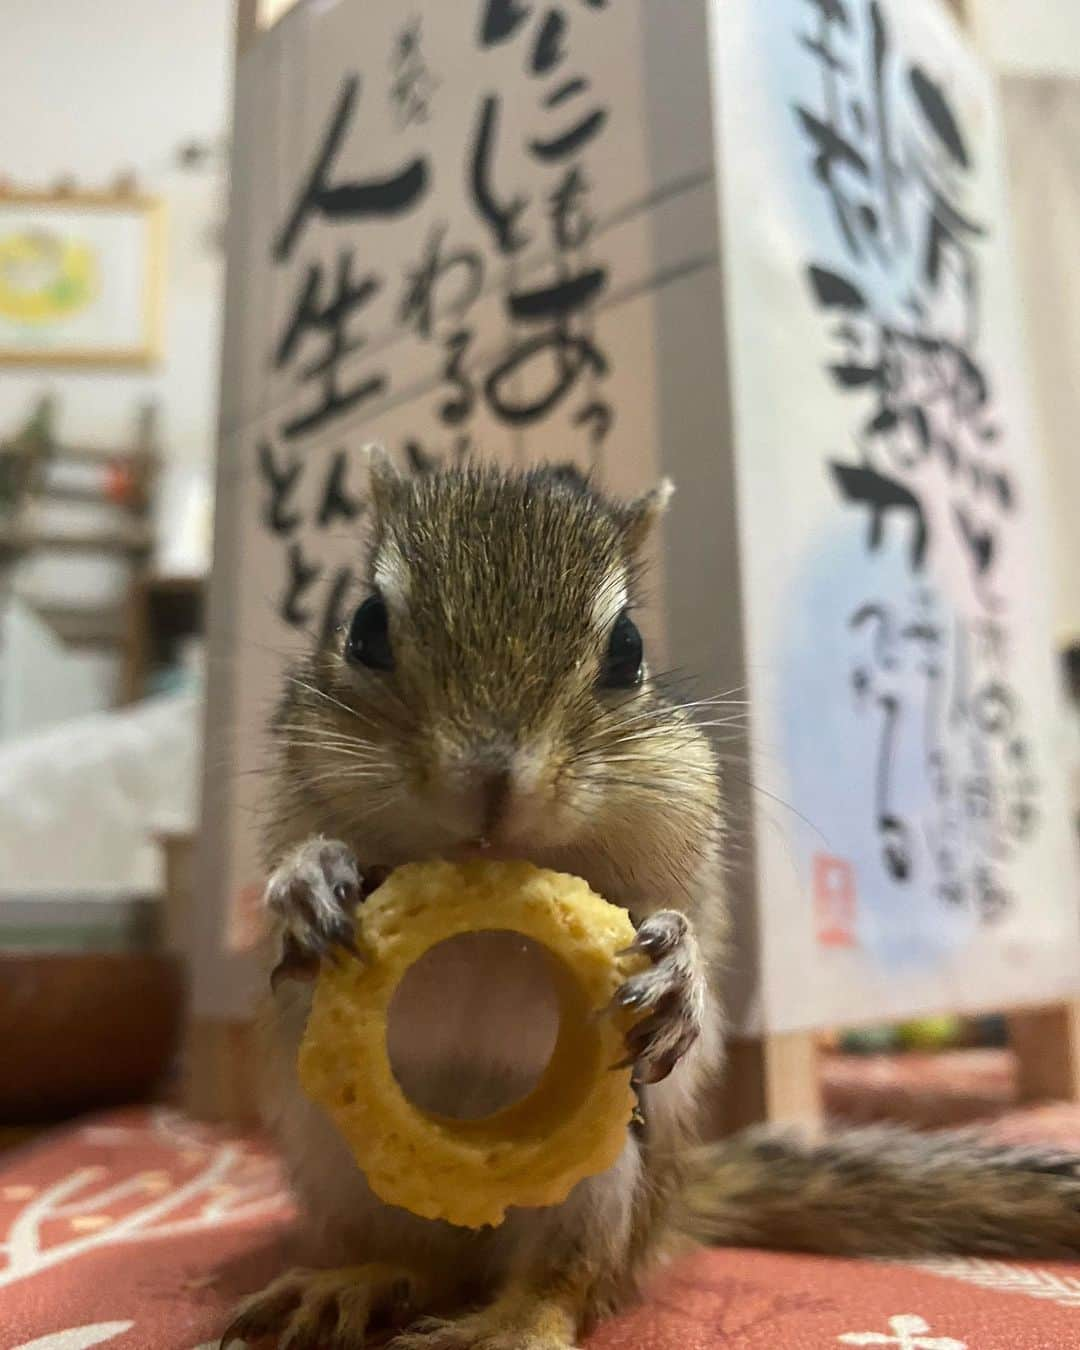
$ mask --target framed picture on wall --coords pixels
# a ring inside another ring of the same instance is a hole
[[[0,192],[0,365],[149,365],[159,358],[163,263],[163,210],[159,199],[127,193],[66,192],[62,193]]]

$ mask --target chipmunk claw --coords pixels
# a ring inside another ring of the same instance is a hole
[[[346,957],[363,960],[365,956],[355,936],[355,911],[388,875],[385,868],[362,869],[346,844],[317,837],[300,846],[272,873],[266,888],[266,905],[281,927],[280,957],[270,975],[271,988],[276,990],[283,979],[314,980],[324,959],[339,963]]]
[[[394,1328],[416,1313],[416,1302],[422,1295],[421,1283],[410,1272],[386,1265],[372,1264],[340,1269],[320,1270],[294,1269],[277,1278],[263,1290],[246,1299],[219,1340],[219,1350],[226,1350],[233,1344],[275,1335],[277,1350],[363,1350],[372,1320]]]
[[[706,990],[703,962],[688,918],[674,910],[657,912],[642,921],[633,944],[623,954],[640,953],[650,957],[650,966],[628,979],[614,995],[614,1006],[643,1014],[627,1031],[625,1039],[627,1054],[612,1068],[634,1067],[636,1081],[648,1085],[664,1080],[699,1038],[705,1016]]]
[[[662,957],[675,950],[690,932],[689,920],[679,911],[661,911],[646,918],[638,929],[633,943],[618,954],[643,953],[654,958]]]
[[[385,1350],[574,1350],[569,1334],[556,1324],[567,1319],[561,1309],[551,1308],[543,1299],[533,1299],[533,1306],[504,1306],[499,1304],[456,1318],[424,1317],[389,1342]]]

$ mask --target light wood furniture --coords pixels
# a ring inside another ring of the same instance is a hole
[[[252,1023],[188,1016],[184,1033],[178,1093],[181,1107],[198,1118],[249,1125],[257,1119],[256,1051]],[[196,903],[194,861],[196,842],[194,835],[176,833],[159,836],[165,854],[165,886],[163,936],[166,951],[190,969],[193,947],[193,916]]]
[[[815,1127],[822,1119],[822,1103],[818,1037],[809,1033],[787,1033],[767,1036],[759,1040],[737,1039],[729,1042],[724,1082],[719,1097],[717,1132],[726,1134],[765,1121]]]
[[[1010,1041],[1016,1053],[1020,1101],[1027,1102],[1049,1099],[1080,1102],[1080,1001],[1072,1001],[1043,1008],[1013,1012],[1008,1019]]]
[[[822,1121],[820,1059],[826,1037],[807,1032],[734,1040],[729,1045],[725,1078],[715,1125],[724,1134],[760,1122],[818,1126]],[[1007,1019],[1009,1043],[1015,1057],[1019,1103],[1045,1101],[1080,1102],[1080,1000],[1008,1011]]]
[[[257,1055],[253,1028],[249,1023],[211,1019],[193,1019],[188,1025],[184,1045],[181,1084],[181,1103],[185,1111],[200,1119],[250,1126],[258,1122]]]

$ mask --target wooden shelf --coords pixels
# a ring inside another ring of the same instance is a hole
[[[29,492],[26,497],[26,505],[34,503],[73,502],[104,506],[114,505],[133,512],[139,508],[123,504],[110,502],[104,494],[100,485],[94,484],[81,485],[73,484],[49,484],[45,488]]]
[[[138,554],[149,552],[153,542],[152,532],[148,526],[139,522],[132,522],[122,528],[105,531],[85,531],[27,530],[17,526],[0,533],[0,554],[19,554],[31,549],[43,549],[66,552],[101,551]]]

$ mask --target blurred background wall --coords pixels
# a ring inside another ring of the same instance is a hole
[[[53,396],[52,438],[61,446],[91,447],[106,475],[112,467],[102,454],[131,452],[142,407],[153,401],[155,469],[150,502],[148,546],[137,553],[123,550],[110,535],[121,513],[112,502],[71,506],[52,497],[36,503],[35,534],[91,533],[100,537],[96,547],[46,544],[0,548],[0,740],[121,702],[137,693],[132,645],[156,619],[159,595],[136,587],[148,575],[168,607],[194,604],[191,580],[206,572],[216,429],[229,108],[234,10],[231,0],[184,0],[163,4],[124,0],[7,0],[0,60],[0,119],[6,130],[0,164],[0,186],[13,190],[108,190],[118,185],[162,199],[165,219],[162,358],[144,369],[101,366],[6,367],[0,382],[0,443],[16,435],[44,394]],[[74,456],[76,472],[86,471],[91,457]],[[68,622],[50,621],[61,607]]]
[[[0,63],[0,121],[5,128],[0,176],[15,188],[51,188],[64,179],[79,187],[106,188],[124,173],[134,174],[138,190],[161,195],[166,205],[165,353],[159,366],[146,372],[5,370],[0,385],[0,436],[13,432],[43,390],[56,392],[59,437],[82,442],[128,444],[139,399],[158,397],[163,472],[159,490],[159,520],[169,521],[194,472],[207,472],[214,452],[221,293],[225,153],[231,81],[233,10],[232,0],[178,0],[149,4],[134,0],[6,0]]]

